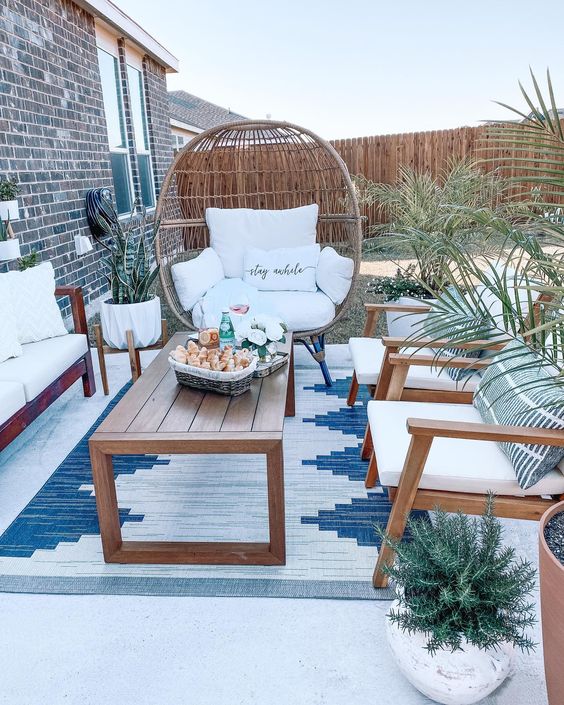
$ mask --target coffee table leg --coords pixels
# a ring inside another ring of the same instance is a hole
[[[294,365],[294,345],[293,342],[290,348],[290,354],[288,376],[287,391],[285,409],[285,417],[291,417],[295,416],[295,388]]]
[[[115,552],[121,548],[122,540],[113,468],[112,456],[102,452],[95,445],[91,443],[90,450],[94,487],[104,558],[106,563]]]
[[[286,560],[285,541],[285,513],[284,480],[283,447],[281,439],[272,449],[267,452],[267,472],[268,492],[270,547],[270,552],[284,564]]]

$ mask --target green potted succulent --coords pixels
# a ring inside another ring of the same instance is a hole
[[[147,234],[147,221],[145,209],[136,202],[128,220],[124,222],[120,221],[117,216],[110,221],[104,217],[99,217],[99,226],[109,237],[109,242],[99,241],[110,253],[106,260],[109,271],[106,275],[111,291],[111,298],[101,303],[100,313],[103,335],[106,342],[113,348],[124,349],[128,348],[127,331],[132,330],[135,347],[147,347],[157,342],[161,335],[161,309],[159,297],[154,294],[152,287],[160,267],[151,265],[151,254],[158,228],[158,223],[154,224],[152,234]]]
[[[6,221],[10,220],[14,221],[19,219],[19,206],[17,196],[19,192],[19,186],[17,180],[13,178],[2,178],[0,181],[0,219]]]
[[[391,652],[400,670],[417,689],[436,702],[451,705],[467,705],[477,702],[495,690],[509,674],[514,647],[527,651],[536,647],[525,632],[535,622],[534,604],[528,600],[535,583],[535,571],[528,561],[516,559],[514,549],[503,545],[501,524],[493,514],[494,498],[489,496],[482,518],[471,518],[461,513],[450,515],[438,509],[432,522],[427,518],[411,520],[409,524],[411,540],[397,542],[379,530],[380,536],[396,550],[396,562],[385,570],[395,583],[397,597],[386,618],[386,632]]]

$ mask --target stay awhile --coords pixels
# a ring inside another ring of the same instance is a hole
[[[296,276],[301,274],[310,267],[302,267],[298,261],[295,265],[286,264],[284,268],[273,268],[272,270],[259,264],[256,265],[249,270],[250,275],[253,277],[259,277],[264,281],[271,271],[274,275],[287,276]]]

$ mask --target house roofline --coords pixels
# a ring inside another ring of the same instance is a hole
[[[170,122],[171,126],[190,131],[199,133],[205,131],[201,128],[196,126],[174,118],[170,118]]]
[[[101,19],[145,50],[147,54],[165,67],[167,73],[177,73],[179,69],[179,60],[134,20],[126,14],[110,0],[74,0],[77,4],[96,17]]]

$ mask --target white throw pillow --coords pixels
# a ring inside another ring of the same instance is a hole
[[[0,274],[0,304],[2,312],[0,316],[0,363],[12,357],[18,357],[22,355],[23,351],[18,339],[18,333],[16,319],[13,308],[12,296],[7,274]]]
[[[337,305],[341,304],[347,296],[351,286],[354,269],[354,261],[350,258],[344,257],[338,254],[334,248],[330,247],[326,247],[321,250],[317,267],[317,273],[316,278],[317,286]]]
[[[9,272],[7,275],[11,291],[14,313],[16,318],[18,333],[18,339],[21,344],[29,343],[63,335],[68,333],[64,325],[63,319],[54,294],[56,285],[53,268],[51,262],[45,262],[21,272]]]
[[[227,209],[207,208],[205,215],[210,234],[210,243],[219,256],[223,264],[225,276],[243,278],[244,254],[249,247],[256,247],[267,251],[282,247],[295,247],[315,244],[316,240],[316,229],[319,209],[317,203],[307,206],[282,210]]]
[[[244,281],[262,291],[304,291],[313,292],[317,290],[316,281],[316,272],[320,251],[319,243],[307,246],[291,248],[281,248],[268,251],[256,248],[249,248],[246,252],[244,258]]]
[[[174,284],[179,300],[185,311],[190,311],[197,302],[204,296],[207,291],[224,278],[224,272],[222,263],[216,252],[211,247],[206,249],[200,254],[191,260],[177,263],[171,266],[171,271]]]

